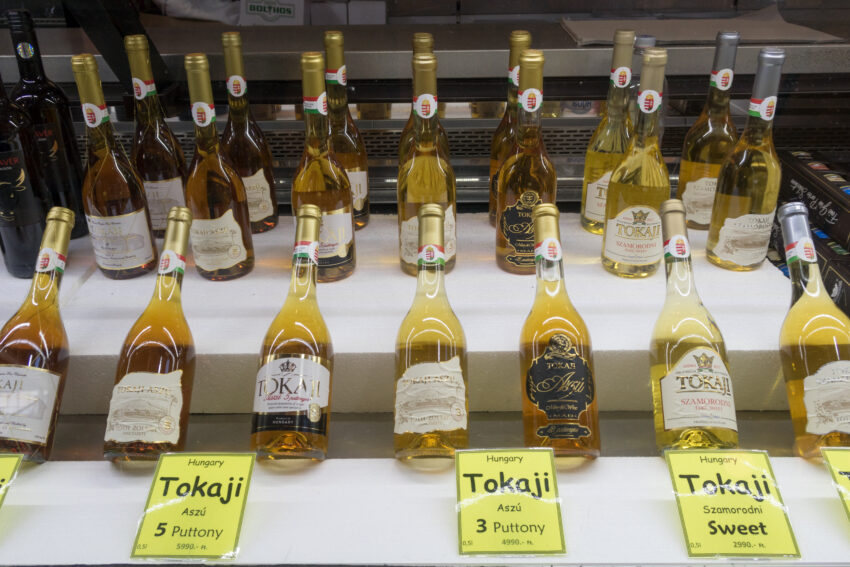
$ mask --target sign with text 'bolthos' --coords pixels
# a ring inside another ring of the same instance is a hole
[[[459,548],[461,554],[509,554],[513,555],[564,554],[565,548],[562,521],[552,449],[496,449],[492,450],[468,450],[456,452],[456,469],[458,514]]]
[[[23,458],[22,455],[0,455],[0,506],[2,506],[6,493],[9,487],[14,480]]]
[[[255,457],[254,453],[171,453],[160,457],[132,552],[133,558],[235,558],[238,548],[238,541]]]
[[[850,448],[822,448],[821,453],[831,473],[835,485],[840,495],[849,521],[850,519]]]
[[[799,549],[766,452],[738,450],[666,450],[665,455],[672,480],[689,555],[693,557],[734,556],[759,557],[800,557]]]

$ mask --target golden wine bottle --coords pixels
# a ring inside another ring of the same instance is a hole
[[[589,142],[585,159],[581,208],[581,224],[584,229],[595,234],[603,234],[608,186],[613,170],[621,161],[629,145],[631,126],[628,109],[632,53],[635,34],[633,30],[617,30],[615,34],[609,87],[604,114]]]
[[[320,225],[317,282],[331,282],[346,278],[355,271],[356,257],[352,197],[349,180],[342,165],[337,159],[329,143],[328,107],[324,73],[326,68],[323,55],[318,52],[306,52],[301,55],[302,82],[305,128],[305,148],[295,174],[292,191],[292,211],[298,211],[302,205],[311,204],[318,206],[323,216]]]
[[[496,226],[497,213],[497,191],[498,171],[502,163],[514,148],[516,132],[519,78],[519,58],[521,53],[531,45],[531,35],[528,31],[520,30],[511,31],[510,40],[507,104],[502,118],[493,136],[490,149],[489,182],[490,186],[489,201],[489,220],[491,225]]]
[[[676,199],[669,199],[661,205],[667,287],[665,303],[654,327],[649,351],[656,443],[660,451],[670,448],[681,449],[713,449],[738,447],[738,435],[732,382],[723,338],[711,315],[702,303],[695,287],[683,203]]]
[[[800,202],[791,202],[780,207],[778,213],[784,239],[786,259],[792,283],[792,297],[791,306],[780,330],[780,355],[795,438],[794,453],[805,458],[819,457],[821,447],[850,447],[850,320],[833,302],[822,280],[814,247],[809,228],[807,208]]]
[[[347,97],[347,72],[344,56],[344,41],[342,31],[326,31],[324,35],[327,68],[325,74],[327,88],[330,129],[330,146],[339,163],[344,167],[351,186],[355,231],[365,227],[369,221],[368,162],[365,146],[359,131],[349,111]]]
[[[773,144],[772,127],[776,108],[778,88],[785,56],[784,50],[777,48],[763,48],[760,52],[746,126],[732,151],[725,157],[719,173],[714,199],[707,243],[707,257],[710,262],[727,269],[737,271],[748,271],[758,268],[765,259],[777,203],[781,174],[780,164]]]
[[[707,100],[700,115],[685,137],[676,197],[683,201],[686,209],[688,228],[707,230],[710,220],[717,180],[723,160],[736,143],[737,131],[730,113],[729,105],[739,33],[735,32],[717,32],[716,49]]]
[[[133,88],[135,116],[135,128],[130,158],[143,182],[145,194],[155,236],[163,238],[167,224],[167,217],[171,208],[185,206],[184,188],[187,173],[184,155],[180,145],[167,123],[158,97],[150,62],[148,41],[144,34],[124,36],[124,44],[130,66]]]
[[[643,57],[643,71],[638,99],[640,110],[635,130],[623,159],[612,174],[608,188],[602,255],[602,263],[605,269],[621,277],[645,277],[655,273],[662,255],[661,222],[659,211],[661,203],[670,198],[669,175],[661,154],[657,133],[658,123],[663,93],[664,71],[667,57],[666,50],[658,48],[645,49]]]
[[[306,204],[297,208],[297,222],[290,289],[284,304],[267,331],[260,354],[260,367],[257,374],[254,395],[251,447],[261,459],[306,458],[323,461],[327,453],[333,359],[333,349],[329,333],[316,301],[316,293],[320,223],[322,218],[321,210],[316,205]]]
[[[524,442],[527,447],[551,447],[556,457],[596,458],[600,452],[600,435],[590,336],[584,321],[570,301],[564,283],[558,208],[553,204],[538,204],[533,210],[537,280],[537,290],[532,308],[523,326],[520,337],[520,364],[524,396],[522,403]]]
[[[261,129],[251,114],[247,94],[247,82],[244,75],[241,35],[237,32],[224,32],[222,36],[222,40],[226,73],[229,110],[227,122],[221,136],[221,152],[229,161],[240,177],[246,192],[248,209],[252,233],[267,232],[278,224],[278,212],[271,150]]]
[[[634,133],[634,127],[636,127],[639,115],[637,98],[639,94],[640,76],[642,68],[643,56],[648,48],[654,48],[656,45],[656,38],[648,34],[640,34],[635,37],[633,52],[632,73],[629,88],[629,113],[631,130],[630,134]]]
[[[214,281],[228,280],[240,277],[250,272],[255,264],[251,228],[246,193],[241,177],[220,151],[207,57],[203,54],[187,54],[184,61],[189,89],[192,117],[195,127],[195,150],[186,187],[186,203],[193,216],[190,232],[194,263],[201,276]]]
[[[0,330],[0,453],[22,454],[26,460],[41,462],[49,459],[53,445],[56,422],[63,392],[69,359],[68,339],[59,311],[59,285],[64,271],[70,234],[74,224],[74,213],[67,208],[53,207],[48,213],[40,251],[37,258],[31,288],[21,307]]]
[[[419,208],[419,248],[417,289],[413,304],[401,324],[396,340],[396,369],[394,415],[394,448],[396,457],[400,459],[439,457],[452,458],[456,449],[468,447],[468,377],[465,338],[462,328],[449,303],[444,284],[446,257],[444,249],[444,210],[439,204],[429,203]]]
[[[414,128],[414,143],[406,161],[399,170],[397,199],[398,205],[399,251],[401,269],[407,274],[416,275],[418,271],[419,227],[418,211],[425,203],[438,203],[445,211],[444,234],[446,273],[454,267],[456,259],[456,189],[454,172],[447,158],[440,152],[436,136],[439,122],[436,105],[436,58],[431,54],[419,54],[414,57],[414,90],[416,94]]]
[[[193,216],[187,207],[173,207],[167,215],[167,227],[153,296],[147,307],[128,332],[120,354],[110,402],[104,439],[104,458],[114,462],[156,460],[163,453],[183,450],[185,446],[195,366],[194,341],[182,309],[181,288],[185,270],[188,239]]]
[[[70,59],[82,105],[82,112],[87,128],[87,166],[83,184],[83,205],[94,251],[95,261],[104,275],[112,279],[126,279],[139,276],[155,269],[157,257],[151,222],[142,180],[115,138],[104,98],[96,61],[91,54],[79,54]]]
[[[541,116],[544,57],[542,51],[527,49],[520,54],[517,128],[514,147],[511,153],[503,162],[498,172],[497,191],[497,221],[495,255],[497,265],[504,270],[516,274],[535,274],[534,249],[535,244],[532,217],[533,207],[540,203],[555,203],[557,187],[556,171],[547,154],[541,136]]]

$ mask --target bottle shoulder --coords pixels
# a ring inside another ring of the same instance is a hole
[[[843,344],[850,345],[850,320],[834,303],[828,295],[811,296],[804,293],[789,310],[783,322],[780,332],[780,341],[783,346],[800,343],[809,344]]]
[[[350,182],[343,168],[330,151],[315,155],[308,149],[305,149],[294,176],[293,185],[293,190],[301,192],[334,191],[350,190]]]
[[[712,158],[718,162],[734,147],[737,141],[737,132],[730,117],[711,117],[704,111],[686,134],[683,146],[683,159],[696,162],[703,162]]]
[[[262,347],[262,357],[278,358],[286,354],[303,354],[315,356],[330,360],[333,356],[332,342],[328,329],[316,302],[304,302],[288,297],[283,306],[267,330]]]
[[[449,343],[462,348],[466,341],[464,332],[460,322],[450,305],[446,297],[425,299],[418,295],[416,299],[400,325],[397,337],[397,343],[410,346],[420,344],[429,344],[436,341]]]
[[[669,188],[669,173],[657,143],[652,143],[644,147],[637,147],[633,140],[630,144],[629,148],[623,159],[612,173],[610,183],[615,184],[635,185],[641,187],[650,187]]]

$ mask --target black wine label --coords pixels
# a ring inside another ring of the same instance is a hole
[[[78,190],[79,177],[74,174],[64,143],[63,135],[60,125],[56,123],[45,123],[35,125],[34,130],[41,168],[44,182],[49,191],[55,205],[78,210],[78,203],[74,193]]]
[[[43,167],[47,167],[58,162],[61,156],[60,152],[62,148],[60,144],[61,136],[58,124],[47,123],[45,124],[39,124],[34,127],[34,131],[37,141],[37,145],[42,162]]]
[[[535,205],[542,202],[537,192],[533,190],[525,190],[514,204],[507,207],[502,214],[499,228],[509,247],[513,249],[513,253],[508,254],[506,258],[507,262],[517,266],[534,266],[534,235],[532,217],[532,211]]]
[[[269,413],[263,414],[257,413],[253,414],[252,431],[256,433],[270,431],[286,432],[287,431],[325,435],[327,434],[327,414],[321,414],[317,416],[309,412],[289,413]],[[313,419],[319,417],[314,421]]]
[[[7,226],[21,226],[39,223],[44,212],[44,205],[35,194],[30,183],[29,175],[26,169],[24,154],[19,150],[0,153],[0,224]]]

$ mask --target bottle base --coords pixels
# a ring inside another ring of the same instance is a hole
[[[154,270],[158,263],[155,258],[153,261],[139,267],[121,270],[113,270],[104,268],[99,266],[101,272],[108,278],[116,280],[122,280],[136,278]]]
[[[273,229],[277,226],[278,222],[278,218],[277,213],[259,221],[254,222],[250,222],[251,230],[251,234],[256,234],[265,232],[269,231]]]
[[[661,454],[668,449],[733,449],[738,447],[738,438],[737,433],[733,430],[718,429],[717,431],[725,433],[722,439],[720,434],[716,434],[711,431],[700,428],[691,428],[693,429],[673,430],[664,431],[664,436],[672,436],[665,439],[657,439],[657,446]]]
[[[690,220],[686,221],[687,228],[693,230],[708,230],[710,226],[709,224],[702,224],[694,222]]]
[[[602,264],[605,270],[620,277],[627,278],[643,278],[653,275],[658,269],[658,263],[643,265],[632,265],[613,261],[603,256],[602,259]]]
[[[137,442],[121,443],[110,441],[104,444],[104,459],[108,460],[114,463],[149,463],[157,461],[163,453],[174,452],[179,452],[183,450],[182,444],[164,443],[155,443]]]
[[[0,454],[22,455],[24,461],[39,464],[49,460],[49,450],[44,446],[20,441],[16,441],[5,439],[0,440]]]
[[[839,432],[832,432],[822,435],[806,434],[796,439],[794,445],[794,453],[798,456],[806,459],[821,458],[820,448],[839,447],[850,447],[850,434]]]
[[[250,260],[236,265],[226,269],[208,271],[195,266],[200,276],[212,281],[226,281],[236,279],[246,275],[251,272],[254,266],[253,258]]]
[[[581,218],[581,224],[583,229],[593,234],[602,235],[604,231],[604,224],[601,222],[592,220],[582,215]]]
[[[354,263],[345,265],[327,268],[319,267],[317,271],[317,283],[328,283],[342,280],[352,275],[355,269]]]
[[[368,209],[360,213],[355,211],[354,216],[354,221],[355,231],[360,230],[369,224],[370,216]]]
[[[737,271],[741,272],[746,271],[752,271],[760,267],[764,261],[763,259],[756,263],[747,265],[742,265],[729,261],[723,260],[716,256],[713,251],[706,249],[706,256],[709,262],[719,267],[732,271]]]

